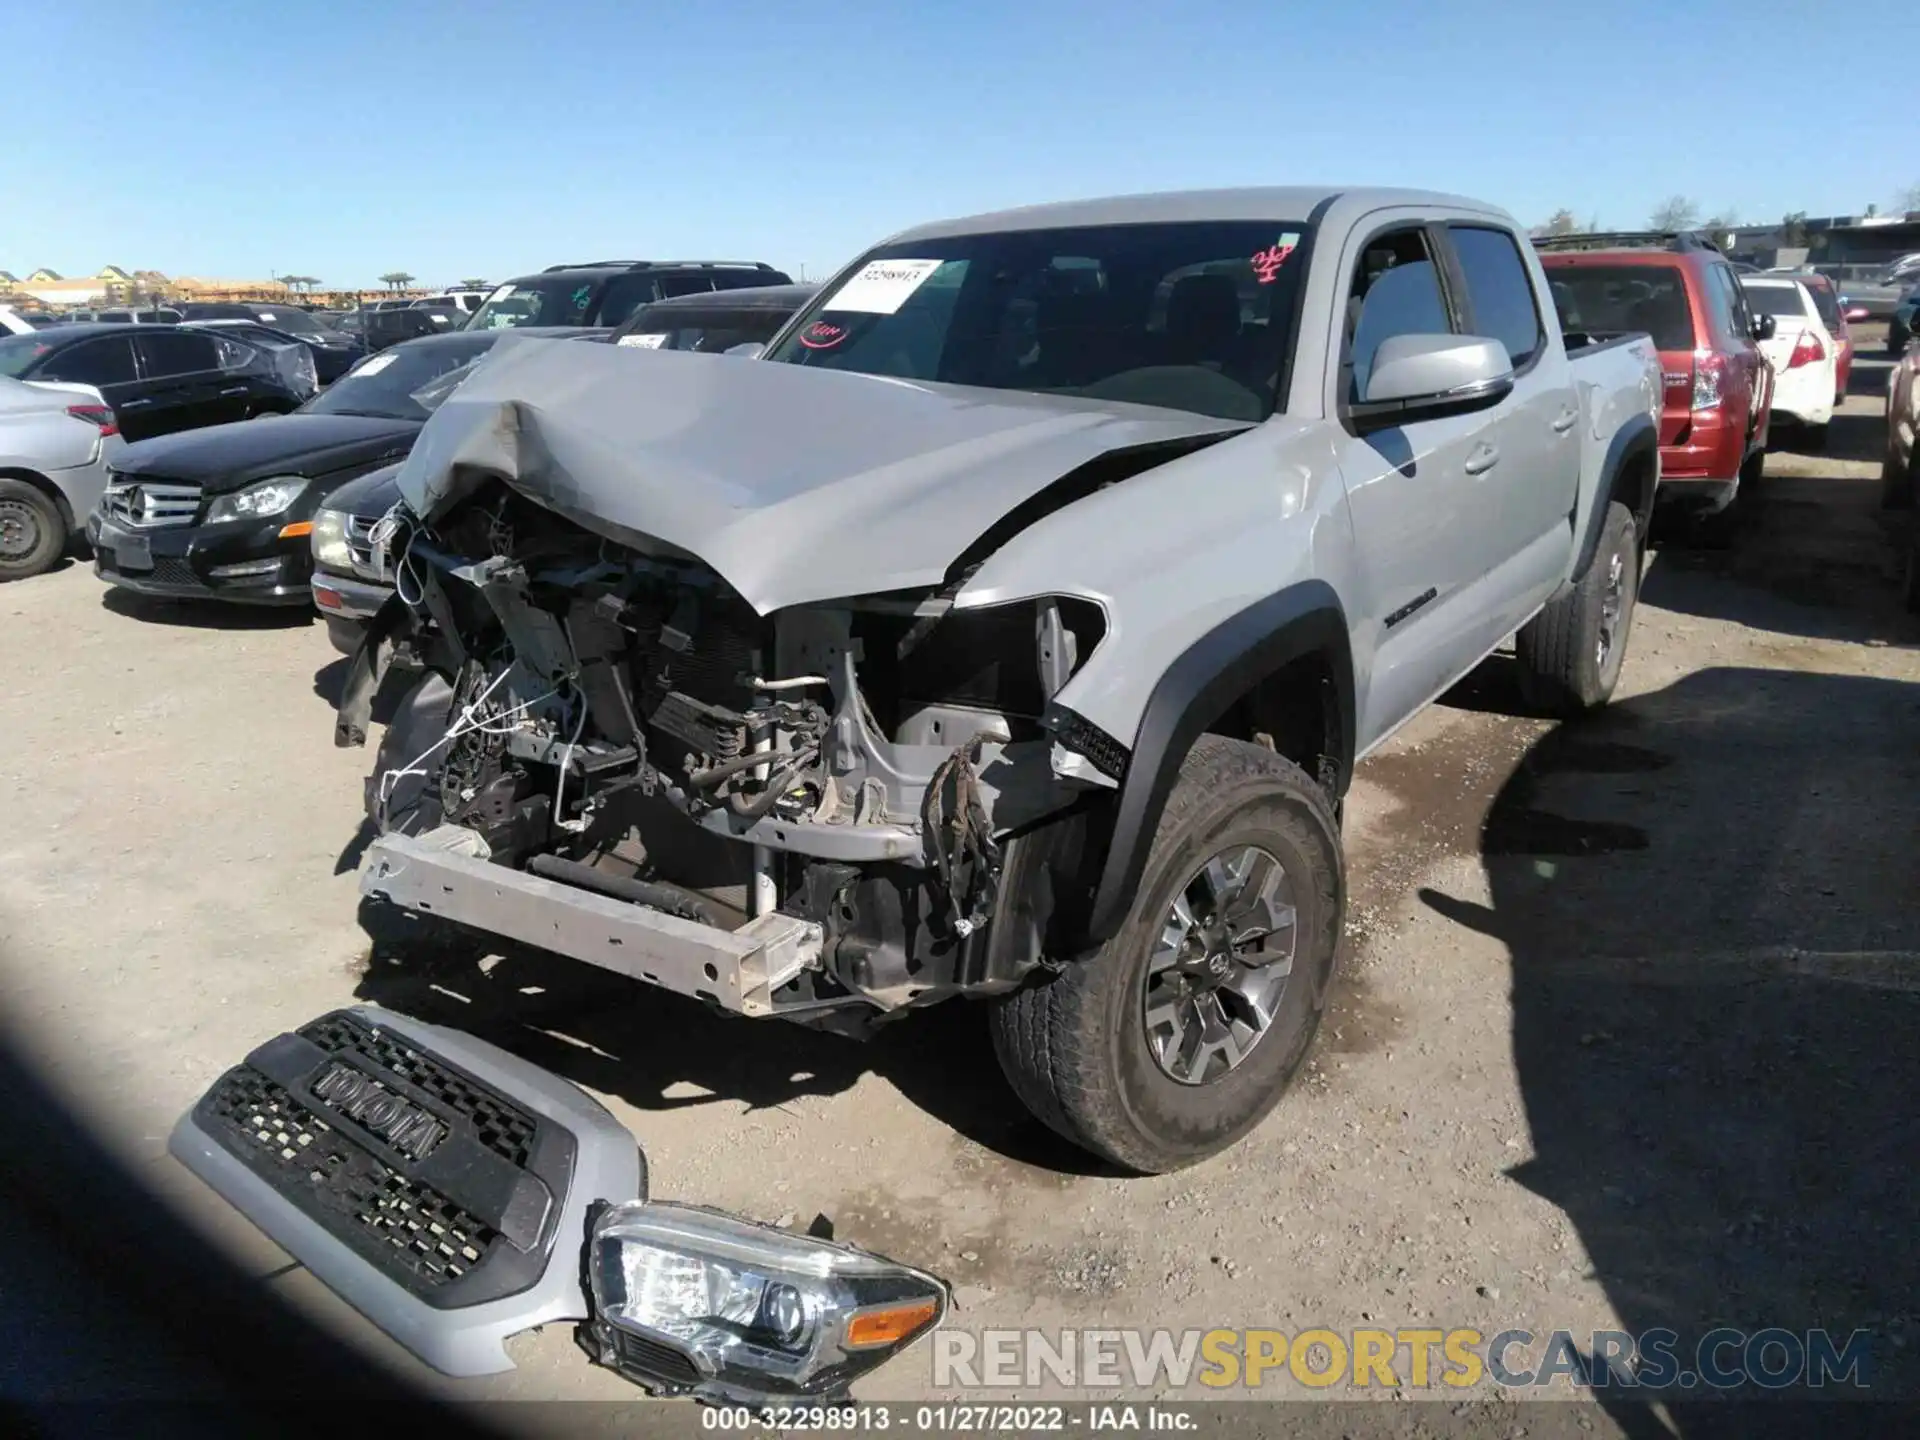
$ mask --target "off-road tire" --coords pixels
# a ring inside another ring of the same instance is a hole
[[[1235,1144],[1267,1115],[1297,1075],[1321,1021],[1341,937],[1345,902],[1344,862],[1334,810],[1326,791],[1297,767],[1260,746],[1206,734],[1188,754],[1163,812],[1131,911],[1117,933],[1094,952],[995,1003],[991,1026],[996,1054],[1016,1094],[1034,1114],[1066,1139],[1130,1172],[1163,1173],[1194,1164]],[[1162,1071],[1150,1048],[1144,1011],[1147,966],[1155,939],[1178,892],[1208,857],[1239,843],[1259,845],[1282,864],[1293,886],[1296,934],[1293,969],[1268,1029],[1235,1068],[1203,1085],[1181,1084]]]
[[[448,678],[436,671],[427,671],[406,691],[384,733],[365,790],[367,816],[378,833],[420,834],[439,826],[442,816],[437,777],[445,749],[435,752],[422,767],[429,775],[401,774],[382,793],[385,775],[406,769],[446,733],[452,712],[453,690]]]
[[[1568,592],[1552,601],[1515,636],[1522,696],[1531,708],[1556,717],[1572,718],[1602,707],[1613,693],[1623,663],[1639,589],[1640,556],[1635,519],[1625,504],[1613,501],[1608,508],[1599,545],[1585,573]],[[1616,557],[1622,564],[1621,610],[1605,660],[1598,655],[1609,580]]]
[[[19,555],[0,549],[0,583],[29,578],[48,570],[64,552],[67,538],[67,527],[56,503],[42,491],[22,480],[0,477],[0,521],[8,524],[10,533],[22,533],[24,549]]]

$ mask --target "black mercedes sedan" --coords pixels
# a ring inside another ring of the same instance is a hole
[[[149,595],[285,605],[309,605],[313,515],[322,498],[353,478],[404,458],[439,399],[463,377],[464,367],[495,344],[497,334],[459,332],[415,340],[366,358],[333,385],[284,416],[220,425],[128,446],[118,457],[106,493],[86,525],[98,576],[109,583]]]

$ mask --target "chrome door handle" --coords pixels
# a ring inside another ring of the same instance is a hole
[[[151,398],[135,398],[121,402],[119,408],[122,409],[142,407],[152,404]]]
[[[1552,429],[1557,433],[1565,433],[1571,429],[1578,423],[1580,416],[1577,409],[1563,413],[1552,422]]]
[[[244,386],[239,386],[222,389],[219,393],[221,397],[225,397],[242,396],[248,393],[248,387]]]
[[[1499,455],[1498,449],[1490,445],[1485,445],[1476,450],[1465,462],[1463,468],[1466,475],[1477,476],[1490,470],[1498,463]]]

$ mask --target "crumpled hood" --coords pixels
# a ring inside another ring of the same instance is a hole
[[[1007,512],[1089,461],[1116,450],[1243,431],[1247,424],[1155,407],[895,380],[733,357],[518,338],[500,343],[436,412],[398,475],[409,508],[430,521],[492,476],[592,532],[645,552],[665,544],[705,561],[762,615],[792,605],[940,583],[953,560]]]

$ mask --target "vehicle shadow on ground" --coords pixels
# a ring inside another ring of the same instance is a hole
[[[894,1086],[911,1102],[966,1138],[1010,1160],[1062,1173],[1105,1176],[1116,1172],[1062,1140],[1028,1114],[1003,1078],[992,1051],[983,1007],[958,1000],[902,1017],[865,1041],[811,1030],[783,1020],[736,1018],[665,990],[547,952],[480,937],[371,902],[362,905],[361,922],[373,944],[356,997],[477,1035],[593,1091],[617,1097],[646,1112],[731,1102],[760,1111],[805,1097],[842,1094],[870,1072]]]
[[[1870,1397],[1920,1397],[1920,1231],[1913,1182],[1916,1094],[1920,1094],[1920,907],[1913,902],[1913,856],[1920,851],[1920,686],[1875,678],[1727,668],[1702,671],[1538,740],[1497,796],[1480,832],[1492,906],[1422,890],[1433,911],[1503,942],[1512,955],[1512,1045],[1535,1155],[1510,1175],[1565,1211],[1627,1331],[1678,1331],[1675,1354],[1690,1371],[1697,1338],[1715,1327],[1825,1329],[1841,1348],[1854,1330],[1871,1332]],[[1650,1412],[1621,1402],[1617,1417],[1629,1435],[1738,1436],[1778,1433],[1762,1413],[1710,1404],[1674,1406],[1676,1432],[1655,1425]]]
[[[118,615],[145,622],[185,627],[227,630],[279,630],[307,628],[316,618],[311,606],[276,606],[233,604],[201,599],[173,599],[143,595],[110,585],[102,592],[102,607]]]
[[[1881,509],[1878,475],[1828,473],[1822,475],[1770,474],[1740,501],[1742,514],[1729,544],[1716,550],[1696,547],[1670,523],[1656,522],[1653,553],[1640,589],[1642,603],[1675,613],[1727,621],[1788,635],[1869,643],[1905,644],[1920,638],[1920,627],[1902,611],[1895,586],[1907,516]],[[1881,444],[1878,419],[1842,416],[1834,425],[1859,421],[1872,435],[1845,441],[1849,446]]]

